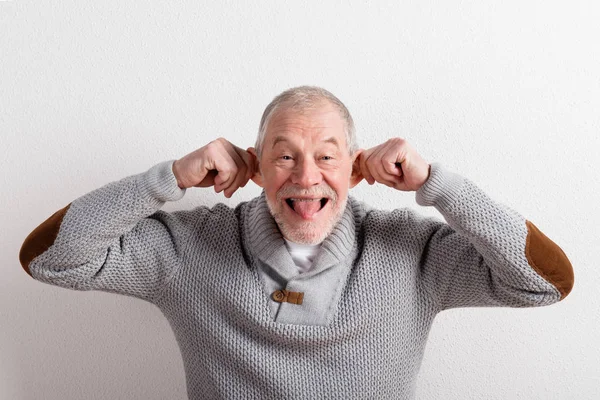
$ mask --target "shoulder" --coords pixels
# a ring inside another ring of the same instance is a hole
[[[400,208],[391,210],[377,209],[366,203],[351,196],[349,196],[348,203],[354,215],[356,221],[361,225],[386,225],[391,223],[406,222],[408,214],[411,210],[407,208]]]
[[[243,202],[233,207],[223,203],[219,203],[212,205],[205,205],[194,207],[193,209],[172,211],[168,212],[160,210],[151,215],[150,217],[180,230],[192,231],[196,232],[201,231],[208,231],[216,232],[222,230],[228,230],[232,225],[236,225],[240,217],[240,210],[243,210],[249,202]]]
[[[350,201],[355,212],[355,216],[367,236],[382,238],[388,238],[395,241],[396,239],[413,240],[425,236],[447,224],[437,217],[426,216],[411,208],[405,207],[389,210],[381,209],[377,209],[361,201],[351,198]]]

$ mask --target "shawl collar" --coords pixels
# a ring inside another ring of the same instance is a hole
[[[254,258],[258,259],[269,266],[284,279],[288,281],[297,277],[304,279],[315,275],[336,264],[346,261],[349,268],[356,254],[356,247],[355,242],[357,226],[353,209],[356,205],[354,200],[349,197],[342,217],[332,232],[323,242],[310,270],[300,275],[286,247],[281,233],[268,208],[264,191],[261,195],[247,203],[242,212],[243,224],[243,234],[248,253]],[[346,259],[351,256],[351,260]]]

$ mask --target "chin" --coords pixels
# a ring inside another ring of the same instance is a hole
[[[318,227],[292,227],[284,223],[280,224],[278,221],[278,225],[283,236],[288,240],[295,243],[309,245],[313,245],[321,243],[330,235],[333,230],[333,226],[326,230],[321,227],[317,228]]]

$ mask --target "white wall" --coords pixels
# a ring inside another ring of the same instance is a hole
[[[438,161],[473,180],[492,196],[523,213],[566,251],[576,271],[576,286],[565,302],[539,309],[466,309],[443,312],[435,321],[418,383],[419,399],[597,399],[600,394],[600,348],[597,335],[600,324],[598,212],[598,161],[600,117],[600,9],[596,1],[442,1],[268,2],[202,1],[183,6],[176,2],[57,2],[38,4],[0,1],[0,217],[3,227],[0,233],[0,399],[185,399],[183,367],[173,334],[157,308],[140,300],[102,293],[68,291],[33,281],[18,264],[18,251],[26,235],[47,217],[81,195],[104,184],[144,170],[162,160],[178,158],[222,135],[240,146],[252,146],[262,109],[279,91],[301,84],[320,84],[340,97],[353,113],[363,148],[376,145],[392,136],[405,136],[429,161]],[[413,195],[361,184],[352,194],[380,208],[416,206]],[[184,209],[227,200],[207,190],[196,189],[164,209]],[[226,203],[235,204],[259,194],[257,186],[249,185]]]

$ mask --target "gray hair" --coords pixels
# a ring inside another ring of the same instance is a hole
[[[277,111],[291,109],[295,111],[302,112],[314,109],[325,101],[334,106],[339,112],[341,117],[345,123],[347,149],[351,155],[358,149],[355,132],[354,122],[346,106],[335,96],[330,92],[322,88],[314,86],[300,86],[286,90],[274,98],[269,104],[264,111],[260,122],[258,134],[255,147],[258,158],[260,158],[268,124]]]

